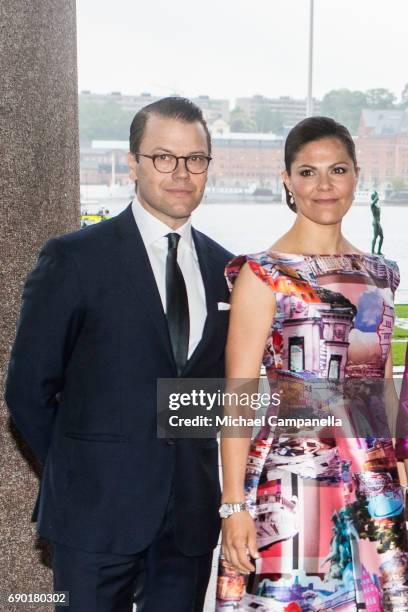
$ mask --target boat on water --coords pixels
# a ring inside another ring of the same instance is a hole
[[[96,203],[91,204],[81,203],[81,228],[87,227],[87,226],[95,224],[111,217],[109,209]]]

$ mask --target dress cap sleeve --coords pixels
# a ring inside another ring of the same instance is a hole
[[[400,273],[398,265],[396,261],[388,259],[384,259],[386,266],[388,282],[390,287],[393,294],[394,295],[400,283]]]
[[[247,262],[250,268],[258,278],[273,288],[273,282],[277,272],[276,268],[277,260],[274,259],[264,251],[253,254],[244,254],[234,257],[227,265],[225,269],[225,275],[230,292],[241,269]]]

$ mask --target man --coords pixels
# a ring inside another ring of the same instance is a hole
[[[36,511],[39,534],[53,542],[54,590],[70,591],[71,609],[77,612],[130,612],[135,592],[138,612],[194,612],[202,609],[211,566],[212,551],[217,542],[219,493],[217,440],[204,439],[165,440],[156,436],[156,379],[176,377],[215,378],[223,375],[223,358],[229,312],[216,306],[229,298],[222,270],[232,254],[192,227],[190,216],[203,197],[211,151],[211,139],[200,109],[184,98],[166,98],[139,110],[131,125],[129,163],[131,177],[136,181],[136,199],[117,217],[48,241],[26,283],[21,314],[9,368],[6,398],[13,420],[44,467]]]

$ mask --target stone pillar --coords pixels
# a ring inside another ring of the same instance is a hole
[[[1,257],[0,280],[1,307],[0,350],[1,395],[0,416],[0,591],[36,592],[51,589],[51,572],[44,562],[44,552],[39,546],[30,518],[38,487],[38,475],[30,453],[11,426],[4,400],[4,378],[19,311],[22,286],[28,272],[34,265],[40,248],[50,237],[79,228],[79,168],[75,0],[0,0],[0,71],[1,79],[0,102],[0,220],[0,249]],[[25,607],[39,611],[54,609],[46,604]],[[0,603],[0,608],[10,611],[22,608]]]

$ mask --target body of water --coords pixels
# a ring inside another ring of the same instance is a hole
[[[256,252],[266,249],[291,227],[295,216],[285,204],[229,204],[203,204],[193,213],[193,225],[236,254]],[[381,220],[384,233],[384,241],[382,250],[385,256],[396,261],[400,267],[401,281],[396,297],[397,303],[408,303],[408,206],[385,205],[381,210]],[[369,206],[358,205],[352,207],[343,222],[343,231],[348,240],[363,252],[370,252],[372,236],[372,218]],[[106,206],[113,214],[117,214],[127,206],[127,200],[102,200],[100,204]]]

